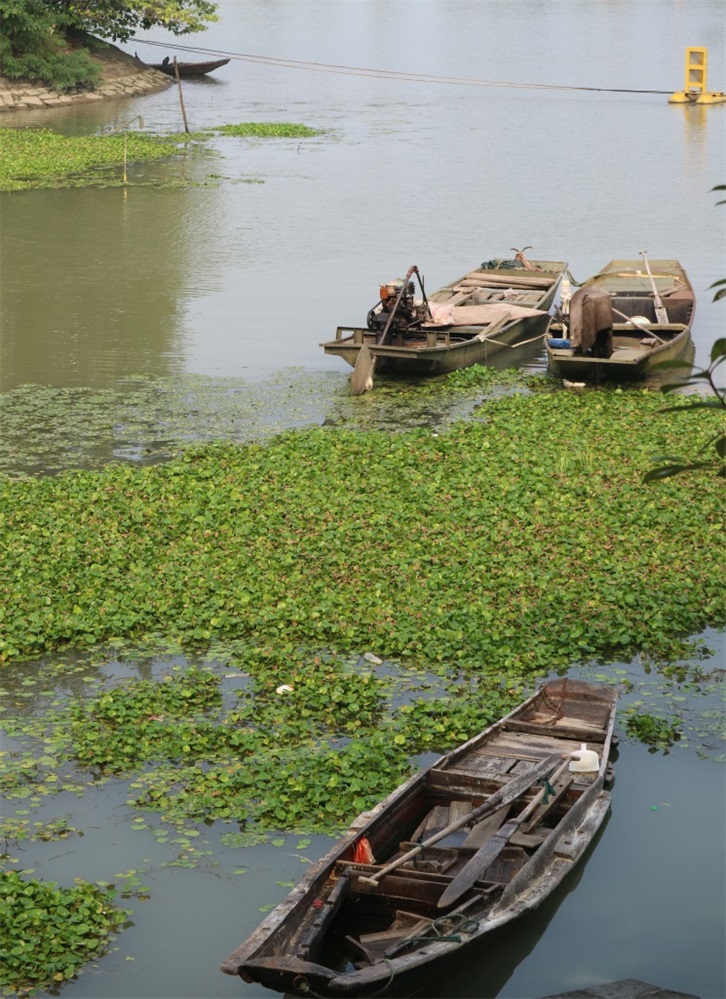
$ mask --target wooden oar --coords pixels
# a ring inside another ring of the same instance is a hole
[[[654,279],[650,269],[649,262],[646,255],[647,251],[641,249],[640,253],[643,258],[651,285],[654,297],[654,302],[656,317],[659,323],[668,324],[669,321],[667,312],[658,293]]]
[[[376,361],[376,357],[372,355],[369,347],[365,343],[359,350],[351,380],[351,387],[354,395],[359,395],[372,388],[373,380],[373,374]]]
[[[438,908],[448,907],[468,891],[499,855],[522,823],[526,821],[539,805],[547,788],[543,787],[521,813],[508,821],[494,836],[477,851],[442,894],[437,903]],[[569,767],[570,759],[569,755],[552,777],[553,784]]]
[[[541,761],[526,773],[514,778],[493,794],[481,805],[467,813],[443,829],[381,869],[374,877],[359,876],[359,881],[377,886],[383,877],[410,860],[424,850],[438,842],[456,830],[481,819],[495,811],[503,805],[511,802],[521,795],[540,779],[550,773],[561,757],[557,754],[553,754]]]

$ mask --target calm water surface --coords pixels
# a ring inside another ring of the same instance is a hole
[[[666,94],[682,88],[685,46],[709,45],[710,89],[726,90],[721,0],[635,0],[467,2],[463,0],[229,1],[220,3],[222,20],[197,41],[205,47],[255,55],[465,79],[665,91],[662,95],[487,87],[294,69],[235,59],[209,79],[184,84],[185,105],[192,130],[241,121],[301,122],[326,131],[315,139],[260,141],[218,138],[170,163],[131,168],[128,195],[116,188],[0,194],[0,392],[31,384],[61,388],[122,389],[132,377],[239,379],[274,411],[285,383],[301,396],[314,384],[317,403],[310,422],[322,422],[346,390],[348,368],[319,349],[338,324],[362,322],[380,284],[417,263],[431,288],[495,255],[531,244],[530,256],[566,260],[580,282],[613,257],[676,257],[685,265],[699,297],[694,335],[699,364],[723,329],[724,306],[712,304],[708,285],[725,274],[723,212],[710,188],[726,181],[723,107],[668,106]],[[681,694],[689,711],[689,744],[664,755],[622,738],[612,817],[586,863],[544,908],[428,992],[429,996],[525,999],[631,976],[712,999],[724,998],[724,786],[721,742],[694,736],[702,713],[722,711],[722,699]],[[225,848],[215,827],[205,833],[216,863],[190,870],[160,867],[176,855],[147,832],[130,833],[126,786],[121,782],[52,805],[86,833],[82,840],[26,847],[22,860],[42,877],[111,879],[114,873],[138,868],[153,891],[109,955],[62,992],[71,999],[254,996],[270,993],[220,975],[217,964],[255,927],[265,906],[277,901],[329,843],[320,836],[301,854],[291,836],[283,847]],[[147,97],[52,113],[4,115],[0,125],[50,126],[75,134],[109,129],[142,114],[146,128],[163,132],[182,130],[176,91],[172,88]],[[659,685],[635,664],[614,664],[608,679],[621,683],[620,667],[634,678],[637,693]],[[166,52],[134,41],[125,48],[155,62]],[[725,665],[722,639],[712,634],[716,665]],[[300,422],[280,404],[280,422]],[[192,179],[198,186],[153,186]]]

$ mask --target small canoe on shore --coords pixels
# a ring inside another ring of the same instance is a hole
[[[222,963],[222,971],[279,992],[320,997],[408,996],[486,943],[489,934],[542,903],[578,862],[608,815],[613,774],[609,764],[617,694],[612,687],[567,678],[549,682],[508,715],[409,780],[353,825],[344,839],[310,869],[296,889],[267,916],[251,937]]]
[[[561,261],[526,260],[524,265],[519,259],[488,261],[427,296],[417,267],[411,267],[405,277],[380,286],[380,301],[368,312],[366,327],[337,327],[335,339],[321,343],[325,353],[340,357],[356,369],[352,381],[355,395],[372,386],[365,377],[358,377],[361,367],[396,375],[439,375],[476,364],[484,364],[496,353],[545,336],[550,317],[548,313],[567,265]],[[411,278],[416,275],[418,288]]]
[[[171,76],[175,76],[177,68],[180,77],[186,77],[201,76],[209,73],[229,63],[230,59],[227,58],[213,61],[193,62],[176,62],[176,64],[167,57],[160,64],[150,64],[150,67]]]
[[[695,295],[687,274],[678,260],[649,260],[622,259],[611,261],[598,273],[586,281],[572,297],[568,312],[551,325],[546,343],[548,366],[554,376],[576,382],[623,381],[642,380],[652,373],[654,365],[664,361],[686,360],[692,348],[691,328],[695,313]]]

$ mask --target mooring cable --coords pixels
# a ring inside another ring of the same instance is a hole
[[[414,82],[466,86],[520,89],[534,89],[560,91],[610,93],[670,95],[673,90],[618,88],[496,81],[452,76],[445,76],[333,64],[319,62],[232,52],[222,50],[173,44],[132,37],[131,42],[234,60],[308,71],[357,76],[367,78],[399,80],[406,82]]]

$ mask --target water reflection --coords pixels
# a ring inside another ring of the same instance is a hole
[[[135,187],[127,198],[120,189],[19,192],[3,196],[3,229],[8,236],[0,244],[0,390],[31,382],[54,386],[112,386],[125,376],[150,373],[170,375],[182,368],[185,292],[196,281],[196,272],[205,267],[205,247],[214,240],[215,192],[188,189],[157,190]]]

